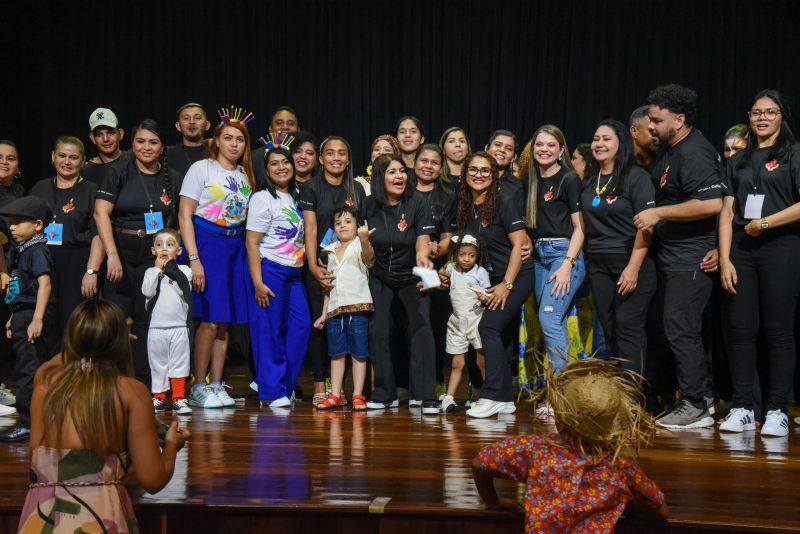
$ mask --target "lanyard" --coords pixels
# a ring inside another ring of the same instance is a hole
[[[57,218],[57,213],[59,208],[58,204],[57,193],[60,190],[57,186],[57,177],[55,177],[53,183],[53,217],[52,222],[55,222]],[[81,181],[83,180],[82,176],[79,176],[69,189],[67,193],[66,197],[69,201],[75,186]]]
[[[752,187],[753,191],[753,194],[757,194],[760,188],[761,184],[761,174],[762,168],[767,163],[765,158],[765,162],[755,166],[751,153],[751,170],[753,174],[753,183]]]
[[[145,183],[141,170],[136,166],[138,176],[144,192],[147,198],[149,205],[150,212],[154,211],[153,210],[153,202],[152,197]],[[157,174],[154,179],[153,190],[153,195],[155,195],[157,183]]]

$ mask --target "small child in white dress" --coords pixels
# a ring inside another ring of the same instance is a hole
[[[145,272],[141,291],[145,297],[149,323],[147,345],[149,363],[151,371],[151,387],[154,409],[160,411],[166,408],[166,392],[172,391],[172,412],[179,414],[192,413],[185,396],[186,379],[190,371],[190,356],[189,327],[192,319],[191,310],[192,297],[190,281],[192,277],[191,268],[185,265],[177,265],[176,258],[182,251],[180,235],[175,229],[161,229],[155,234],[151,251],[156,258],[154,267],[148,268]]]
[[[478,328],[488,296],[484,289],[491,287],[489,273],[477,262],[481,256],[481,248],[478,240],[474,235],[467,233],[460,236],[454,236],[450,241],[454,244],[450,253],[450,262],[443,267],[442,274],[449,278],[450,294],[453,312],[448,321],[446,337],[446,352],[452,355],[452,361],[447,392],[441,399],[441,412],[445,413],[453,411],[457,405],[453,397],[461,380],[465,362],[465,355],[471,345],[476,351],[478,365],[484,375],[484,358]]]

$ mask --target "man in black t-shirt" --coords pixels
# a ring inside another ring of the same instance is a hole
[[[167,148],[167,159],[169,167],[176,170],[183,178],[191,165],[207,156],[208,148],[204,141],[204,136],[210,127],[210,123],[207,119],[206,111],[201,104],[192,102],[182,105],[178,110],[175,125],[177,131],[181,133],[182,138],[181,142]]]
[[[102,183],[108,165],[123,161],[129,156],[130,152],[123,152],[120,147],[120,143],[124,136],[124,130],[118,126],[118,119],[111,109],[103,108],[97,108],[91,114],[89,118],[90,133],[89,138],[94,145],[98,148],[99,154],[88,161],[81,172],[82,176],[94,183],[99,187]]]
[[[656,156],[656,141],[652,136],[649,129],[649,106],[645,105],[638,108],[631,113],[629,120],[629,129],[633,142],[636,165],[643,168],[649,172]]]
[[[656,252],[663,312],[664,333],[675,356],[681,401],[674,410],[657,421],[658,426],[674,429],[698,428],[714,425],[705,398],[711,396],[709,377],[702,338],[702,316],[712,288],[712,279],[700,268],[706,253],[715,247],[717,218],[722,206],[719,156],[708,141],[693,127],[697,96],[694,91],[677,85],[667,85],[653,90],[648,98],[650,131],[660,149],[651,174],[656,191],[656,207],[641,211],[633,218],[638,229],[654,233],[653,244]]]
[[[281,106],[274,111],[271,118],[268,133],[274,135],[278,133],[284,134],[296,134],[299,130],[299,122],[297,114],[291,107],[285,106]],[[265,147],[260,146],[251,150],[254,172],[257,184],[266,184],[266,179],[264,165]]]

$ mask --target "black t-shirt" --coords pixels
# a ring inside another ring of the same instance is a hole
[[[525,182],[519,179],[507,168],[504,173],[500,176],[500,190],[504,192],[507,198],[516,200],[521,213],[525,214],[525,205],[527,198],[527,188]]]
[[[422,198],[430,210],[435,229],[431,236],[431,240],[439,240],[442,234],[447,233],[451,234],[456,233],[456,212],[457,208],[456,197],[448,190],[440,186],[439,190],[423,191],[415,190],[414,195]]]
[[[108,168],[112,166],[125,165],[129,162],[132,156],[132,151],[122,151],[119,158],[109,163],[102,163],[98,158],[94,158],[93,160],[86,163],[81,171],[81,176],[94,183],[99,189],[102,184]]]
[[[26,308],[35,308],[37,295],[39,287],[38,277],[44,274],[50,274],[52,278],[53,266],[51,253],[46,243],[38,243],[30,246],[20,253],[13,248],[7,255],[7,262],[10,273],[16,269],[19,280],[19,293],[10,305],[15,308],[19,307]],[[50,302],[54,301],[54,292],[51,291]]]
[[[512,232],[525,229],[525,224],[523,216],[516,201],[508,198],[502,191],[497,200],[493,221],[484,221],[483,214],[483,204],[476,206],[470,203],[467,208],[471,212],[467,219],[465,230],[480,237],[485,248],[485,256],[488,261],[483,265],[489,273],[492,283],[496,285],[503,279],[507,270],[510,256],[513,248],[508,236]],[[521,272],[533,268],[532,262],[522,263]]]
[[[322,175],[317,175],[302,185],[298,202],[298,207],[303,211],[312,211],[316,213],[317,229],[317,247],[321,242],[327,232],[332,227],[330,219],[334,209],[346,205],[352,206],[356,205],[360,208],[366,196],[363,187],[358,182],[353,182],[353,189],[356,199],[349,198],[344,182],[338,186],[328,183]]]
[[[89,247],[96,230],[93,216],[95,199],[97,187],[94,183],[82,178],[72,188],[60,189],[55,186],[55,178],[47,178],[35,183],[29,194],[40,198],[46,202],[55,215],[55,222],[63,225],[62,247]],[[52,221],[45,221],[46,226]]]
[[[361,212],[371,229],[376,229],[370,239],[375,253],[375,261],[370,273],[394,288],[416,283],[417,279],[411,272],[416,263],[416,241],[418,236],[433,234],[435,230],[430,208],[422,196],[415,193],[394,206],[384,206],[376,202],[373,196],[368,197],[363,203]]]
[[[536,216],[536,227],[534,231],[534,238],[571,238],[573,231],[571,215],[580,211],[581,182],[575,173],[562,166],[557,173],[552,176],[539,180],[538,189],[536,196],[537,205]]]
[[[166,184],[161,170],[155,174],[140,172],[133,157],[126,165],[110,165],[102,184],[97,190],[96,199],[105,200],[114,204],[112,216],[114,226],[137,230],[145,228],[144,217],[145,213],[149,213],[151,209],[155,212],[161,212],[164,226],[168,226],[170,217],[176,209],[182,180],[176,171],[169,169],[172,195],[168,196],[166,192]]]
[[[761,216],[763,218],[778,212],[800,201],[800,145],[795,145],[791,151],[780,158],[768,158],[773,147],[753,149],[750,164],[741,168],[737,168],[746,151],[739,151],[727,161],[723,191],[723,195],[735,197],[734,226],[744,227],[751,220],[744,217],[748,194],[764,195]],[[800,223],[796,222],[774,229],[783,233],[800,233]]]
[[[676,205],[694,199],[705,200],[718,199],[721,195],[720,157],[711,145],[697,129],[693,130],[679,143],[660,152],[654,165],[651,176],[656,192],[656,207]],[[717,215],[693,221],[662,221],[655,228],[655,245],[660,269],[666,271],[692,271],[697,270],[705,254],[716,246]]]
[[[192,164],[208,157],[208,147],[204,145],[198,146],[185,146],[182,142],[174,145],[167,147],[167,157],[168,167],[175,170],[183,178]]]
[[[597,196],[597,177],[587,179],[581,194],[581,207],[585,223],[587,244],[586,249],[588,253],[621,253],[630,254],[633,248],[637,229],[633,221],[634,216],[645,209],[655,207],[655,192],[649,174],[635,165],[624,179],[621,188],[617,187],[613,175],[600,175],[600,191],[611,176],[611,183],[601,195],[599,203],[595,206],[594,201]]]

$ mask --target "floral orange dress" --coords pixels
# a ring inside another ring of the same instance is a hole
[[[132,534],[139,532],[132,504],[125,488],[121,482],[130,466],[126,453],[116,454],[108,453],[103,463],[89,449],[58,449],[41,446],[32,451],[30,478],[31,483],[23,508],[18,533],[66,533],[87,534],[91,533]]]

